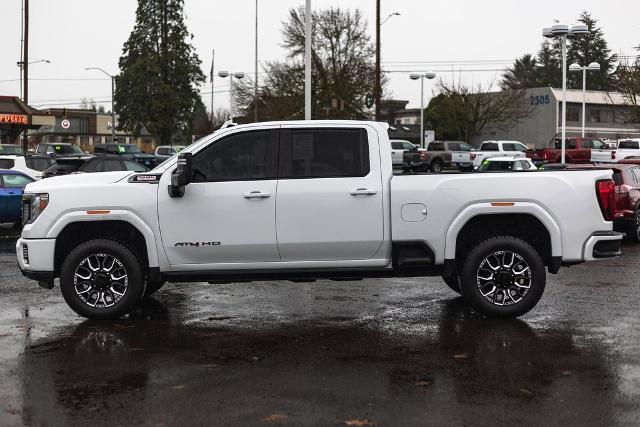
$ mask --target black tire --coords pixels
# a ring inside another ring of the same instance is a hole
[[[466,257],[463,265],[460,285],[463,296],[469,304],[481,313],[490,317],[512,318],[520,316],[531,310],[538,302],[543,294],[546,282],[545,266],[538,252],[529,244],[521,239],[509,236],[501,236],[488,239],[477,244]]]
[[[437,160],[432,161],[430,167],[431,172],[434,173],[440,173],[442,172],[442,168],[443,166],[442,161],[435,159]]]
[[[452,290],[458,294],[462,294],[460,286],[460,277],[456,275],[457,276],[442,276],[442,278],[445,284]]]
[[[155,293],[163,287],[166,282],[164,281],[147,281],[145,289],[144,296],[145,298]]]
[[[636,243],[640,243],[640,207],[637,207],[635,213],[634,221],[629,231],[629,233],[627,233],[627,238],[631,241]]]
[[[68,305],[78,314],[84,317],[97,320],[108,319],[117,319],[131,312],[144,295],[145,289],[145,283],[142,268],[138,260],[129,248],[118,242],[106,239],[96,239],[81,244],[71,251],[65,259],[61,267],[60,284],[63,296]],[[109,269],[105,268],[110,259],[114,260]],[[114,279],[115,273],[119,274],[118,278]]]

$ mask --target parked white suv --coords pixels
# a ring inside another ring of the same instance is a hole
[[[41,180],[43,173],[43,171],[55,162],[48,156],[38,156],[6,155],[0,155],[0,169],[7,169],[20,171],[35,180]]]
[[[474,152],[475,156],[473,163],[473,168],[477,170],[485,159],[493,157],[502,157],[506,156],[513,157],[526,157],[527,146],[518,141],[483,141],[478,150]]]
[[[438,275],[476,309],[489,316],[512,317],[522,315],[534,307],[544,292],[547,270],[555,274],[561,266],[618,255],[622,235],[611,230],[615,208],[615,189],[611,170],[577,170],[524,173],[411,175],[393,176],[391,148],[385,125],[374,122],[342,121],[264,122],[224,128],[188,147],[148,173],[110,172],[57,177],[27,185],[23,202],[24,229],[15,249],[22,272],[48,289],[59,276],[62,294],[71,308],[87,318],[115,318],[131,311],[141,298],[159,289],[165,281],[295,280]]]

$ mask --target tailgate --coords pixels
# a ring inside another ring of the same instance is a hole
[[[592,149],[590,158],[592,162],[615,162],[615,151],[602,149]]]

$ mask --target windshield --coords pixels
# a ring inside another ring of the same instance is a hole
[[[57,154],[86,154],[80,148],[74,145],[54,145],[53,147],[53,151]],[[46,151],[49,152],[49,150]]]
[[[16,145],[0,145],[0,154],[3,155],[22,155],[24,154],[22,148]]]
[[[121,154],[136,154],[140,153],[140,151],[137,145],[133,144],[118,144],[117,147],[117,152]]]
[[[513,161],[493,161],[485,160],[482,164],[479,169],[481,171],[513,171]]]

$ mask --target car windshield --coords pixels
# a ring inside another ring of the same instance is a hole
[[[55,145],[54,144],[53,149],[56,154],[84,154],[84,152],[78,147],[74,145]]]
[[[140,153],[140,151],[137,145],[133,144],[118,144],[117,147],[117,152],[121,154],[136,154]]]
[[[0,145],[0,155],[22,155],[24,154],[22,148],[16,145]]]
[[[513,161],[493,161],[485,160],[481,165],[479,169],[481,171],[513,171]]]

